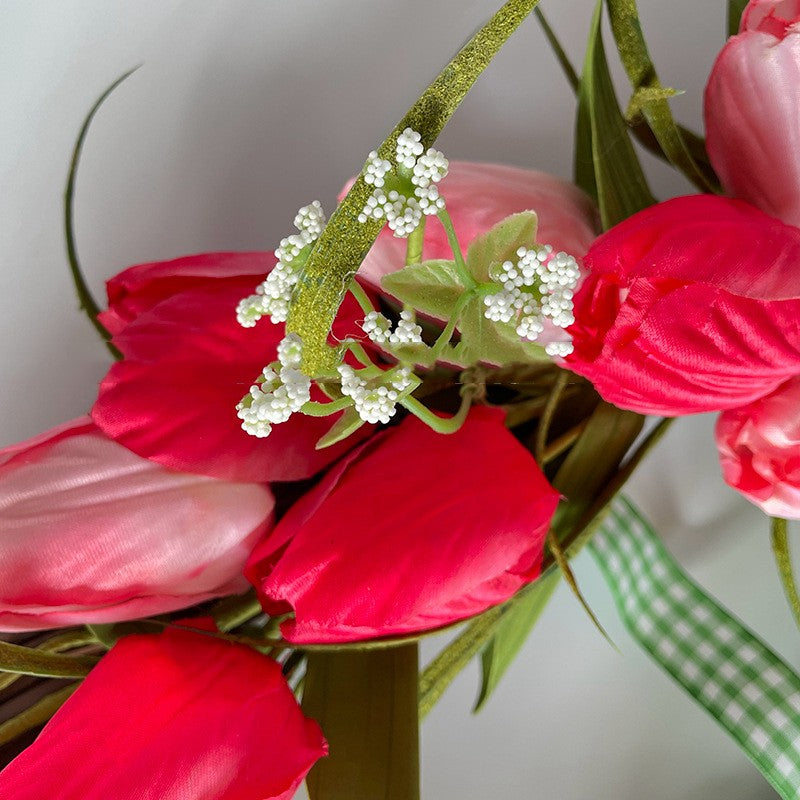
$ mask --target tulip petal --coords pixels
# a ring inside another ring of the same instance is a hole
[[[191,255],[169,261],[148,263],[130,267],[107,281],[108,309],[100,314],[100,320],[109,332],[116,336],[133,319],[176,294],[206,283],[212,284],[220,279],[247,276],[249,292],[274,267],[276,259],[272,253],[254,252],[223,252],[217,253]]]
[[[720,416],[715,430],[723,475],[726,482],[770,515],[785,518],[800,519],[800,376],[780,386],[775,392],[744,407],[725,411]]]
[[[800,21],[800,0],[750,0],[742,15],[740,25],[740,33],[752,30],[760,30],[782,38],[787,33],[787,28]]]
[[[87,417],[26,442],[0,451],[0,630],[29,630],[83,623],[103,623],[167,612],[244,589],[241,570],[252,548],[269,527],[275,502],[267,486],[231,483],[198,476],[169,472],[152,462],[140,458],[104,436]]]
[[[591,380],[605,400],[642,413],[676,415],[737,407],[767,394],[800,370],[800,276],[794,266],[800,261],[800,230],[786,226],[739,201],[699,196],[675,199],[652,207],[619,224],[597,241],[585,259],[591,272],[575,299],[576,322],[571,329],[576,351],[566,359],[568,367]]]
[[[800,89],[800,27],[796,23],[781,41],[770,33],[751,30],[732,38],[720,53],[710,76],[705,93],[705,113],[708,152],[713,165],[727,191],[734,196],[748,201],[763,211],[792,225],[800,226]],[[756,20],[752,15],[747,23],[750,27]],[[799,13],[794,22],[800,21]]]
[[[314,446],[338,417],[313,418],[295,414],[288,422],[276,426],[268,439],[257,439],[243,432],[235,408],[266,364],[277,358],[277,345],[285,334],[284,327],[264,320],[253,328],[243,329],[235,319],[236,303],[255,288],[252,274],[205,281],[172,295],[131,319],[113,340],[125,358],[113,366],[101,384],[98,398],[91,417],[106,434],[136,453],[170,468],[229,480],[262,482],[306,479],[332,462],[352,445],[352,439],[319,451]],[[363,315],[350,298],[344,305],[333,334],[340,336],[353,332],[355,319]]]
[[[539,574],[544,541],[558,498],[531,456],[504,427],[500,411],[475,406],[461,430],[451,435],[438,434],[412,416],[345,458],[283,518],[273,534],[254,551],[245,573],[257,588],[267,610],[282,613],[292,609],[296,616],[281,627],[286,638],[294,642],[342,642],[423,631],[469,617],[505,600]]]
[[[439,185],[463,247],[511,214],[527,210],[536,211],[538,218],[538,241],[552,245],[556,251],[562,250],[578,258],[584,255],[596,235],[597,212],[588,197],[572,184],[541,172],[494,164],[452,161],[449,172]],[[403,267],[405,261],[406,241],[395,237],[386,227],[381,233],[359,269],[359,277],[375,289],[380,289],[381,277]],[[442,226],[432,218],[426,226],[423,253],[425,259],[452,259],[452,253]]]
[[[276,662],[250,649],[195,632],[170,629],[161,635],[132,635],[119,641],[51,720],[34,743],[0,774],[0,795],[6,800],[265,800],[290,800],[310,767],[328,751],[317,723],[304,718]]]

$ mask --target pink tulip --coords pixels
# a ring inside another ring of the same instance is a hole
[[[270,526],[275,499],[265,485],[235,483],[173,472],[137,456],[106,437],[87,417],[57,428],[34,439],[0,451],[0,630],[29,630],[83,623],[103,623],[163,613],[247,588],[240,574],[251,549]]]
[[[254,550],[246,571],[269,614],[295,613],[281,628],[286,639],[296,643],[353,641],[430,630],[473,615],[506,600],[540,573],[544,541],[558,498],[528,451],[505,429],[501,411],[474,406],[461,430],[451,435],[438,434],[413,416],[380,434],[336,465],[316,488],[294,505],[269,537]]]
[[[795,226],[800,226],[800,0],[751,0],[743,16],[740,34],[730,39],[717,58],[706,89],[705,114],[709,156],[727,191],[734,196],[747,200],[765,212]]]
[[[726,411],[720,416],[716,429],[716,436],[724,478],[727,482],[770,515],[800,520],[800,376],[785,383],[771,394],[745,407]]]
[[[5,800],[271,800],[290,800],[310,767],[328,751],[317,723],[304,718],[276,662],[250,649],[196,632],[169,630],[162,634],[128,636],[119,641],[51,720],[34,743],[0,773],[0,796]]]
[[[595,237],[598,223],[596,210],[587,196],[572,184],[545,173],[502,165],[451,161],[449,174],[438,184],[463,249],[474,239],[511,214],[532,209],[537,213],[539,225],[537,238],[539,242],[553,245],[555,250],[563,250],[579,259],[585,254]],[[375,290],[380,289],[380,278],[404,266],[407,241],[394,237],[389,228],[384,228],[359,270],[358,276]],[[424,259],[453,259],[443,227],[434,218],[426,226],[423,253]]]
[[[107,373],[91,415],[106,435],[138,454],[173,469],[230,480],[252,482],[297,480],[307,478],[324,468],[353,445],[351,441],[317,451],[315,445],[337,417],[317,418],[295,415],[287,422],[277,426],[267,440],[245,435],[234,408],[267,363],[276,359],[276,347],[285,334],[284,327],[266,319],[253,328],[241,328],[234,315],[238,301],[251,293],[276,262],[272,255],[254,253],[193,255],[173,261],[131,267],[108,282],[109,309],[101,319],[114,334],[114,343],[125,357]],[[342,308],[334,333],[338,336],[360,332],[354,320],[364,315],[350,298]]]
[[[674,199],[648,208],[614,227],[598,239],[584,259],[590,273],[575,298],[576,323],[570,328],[576,351],[566,359],[569,368],[590,379],[606,401],[635,411],[669,416],[738,407],[768,394],[800,371],[800,229],[785,225],[742,201],[701,195]]]

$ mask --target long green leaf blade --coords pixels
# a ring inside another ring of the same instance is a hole
[[[45,677],[84,677],[98,661],[97,657],[87,656],[73,656],[57,654],[0,641],[0,672],[6,672]]]
[[[478,711],[483,707],[518,654],[550,600],[559,583],[560,572],[553,570],[536,581],[531,590],[516,603],[511,606],[499,622],[493,637],[482,653],[482,680],[479,694],[474,710]]]
[[[784,591],[798,627],[800,627],[800,597],[792,563],[788,535],[788,525],[785,519],[773,518],[771,524],[771,537],[772,547]]]
[[[287,322],[287,331],[299,334],[303,340],[304,369],[310,374],[317,374],[336,365],[338,356],[327,344],[328,333],[349,281],[382,229],[382,222],[375,220],[359,223],[358,217],[371,191],[360,175],[335,212],[309,255]],[[398,136],[407,126],[421,133],[424,147],[431,146],[470,88],[505,42],[535,7],[539,0],[509,0],[463,47],[400,121],[378,150],[379,157],[386,158],[392,155]]]
[[[659,81],[654,65],[650,57],[641,26],[636,0],[607,0],[611,24],[619,53],[633,89],[634,100],[655,136],[662,150],[673,165],[679,170],[701,191],[720,192],[719,184],[705,159],[705,166],[695,160],[671,112],[668,97],[675,90],[666,90]]]
[[[588,136],[590,141],[596,196],[604,229],[609,228],[655,202],[630,139],[628,129],[619,107],[609,71],[602,39],[602,0],[598,0],[593,17],[579,96],[578,123],[576,154],[576,181],[591,194],[591,178],[588,174]]]

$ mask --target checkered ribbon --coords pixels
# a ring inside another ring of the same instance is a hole
[[[623,622],[634,637],[669,674],[729,732],[784,800],[800,800],[800,678],[773,651],[709,596],[681,570],[637,509],[623,497],[614,501],[610,513],[589,546],[610,587]]]

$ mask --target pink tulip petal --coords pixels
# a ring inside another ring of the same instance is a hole
[[[246,573],[258,590],[266,609],[278,612],[294,609],[295,618],[283,624],[283,634],[292,642],[342,642],[415,632],[435,628],[473,615],[503,601],[539,574],[544,540],[558,499],[531,456],[504,427],[501,412],[476,406],[463,427],[453,435],[438,434],[412,416],[348,456],[315,488],[290,510],[271,536],[253,552]]]
[[[716,427],[716,435],[723,475],[727,483],[739,491],[771,516],[800,519],[800,376],[782,385],[771,394],[744,407],[728,410],[721,414]]]
[[[328,751],[317,723],[304,718],[276,662],[248,648],[195,632],[168,630],[161,635],[132,635],[119,641],[42,731],[38,739],[0,774],[0,795],[5,800],[270,800],[290,800],[311,766]]]
[[[566,359],[568,367],[591,380],[605,400],[642,413],[674,415],[733,408],[767,394],[800,370],[800,276],[794,266],[800,259],[800,231],[763,215],[739,201],[701,196],[671,200],[641,212],[600,237],[585,259],[591,272],[575,299],[576,324],[571,327],[576,351]]]
[[[314,418],[298,415],[275,427],[268,439],[257,439],[243,432],[234,408],[267,363],[276,359],[277,345],[285,334],[284,326],[272,324],[267,318],[253,328],[242,328],[235,319],[236,302],[254,290],[253,276],[238,276],[208,282],[180,292],[138,314],[113,340],[126,358],[113,366],[101,384],[99,396],[91,415],[105,433],[137,454],[171,468],[225,479],[260,482],[306,479],[332,462],[354,443],[349,440],[322,450],[315,450],[316,443],[338,417]],[[364,315],[351,299],[344,304],[333,333],[341,338],[357,329],[354,321]]]
[[[588,197],[573,185],[545,173],[496,164],[451,161],[449,173],[439,185],[463,247],[511,214],[527,210],[535,210],[539,220],[538,241],[552,245],[557,250],[563,250],[579,258],[585,254],[596,235],[597,213]],[[389,229],[385,228],[359,269],[359,277],[375,289],[380,289],[380,278],[404,266],[407,240],[395,238]],[[452,259],[453,255],[439,220],[431,218],[426,226],[423,254],[425,259]]]
[[[800,21],[800,0],[750,0],[742,15],[740,26],[740,32],[757,30],[769,33],[780,38],[786,35],[788,28]]]
[[[116,335],[133,319],[176,294],[207,283],[212,284],[224,278],[246,277],[249,293],[275,265],[275,258],[272,253],[252,252],[224,252],[187,256],[169,261],[143,264],[130,267],[107,281],[109,308],[100,314],[100,320],[111,333]]]
[[[0,630],[28,630],[83,623],[108,622],[167,612],[246,588],[240,573],[251,550],[270,525],[274,501],[267,486],[231,483],[198,476],[169,472],[106,438],[87,417],[0,452]]]
[[[708,151],[713,165],[727,191],[734,196],[748,201],[763,211],[792,225],[800,226],[800,78],[800,25],[794,25],[781,41],[770,33],[751,30],[732,38],[720,53],[710,76],[705,95],[705,112]]]

